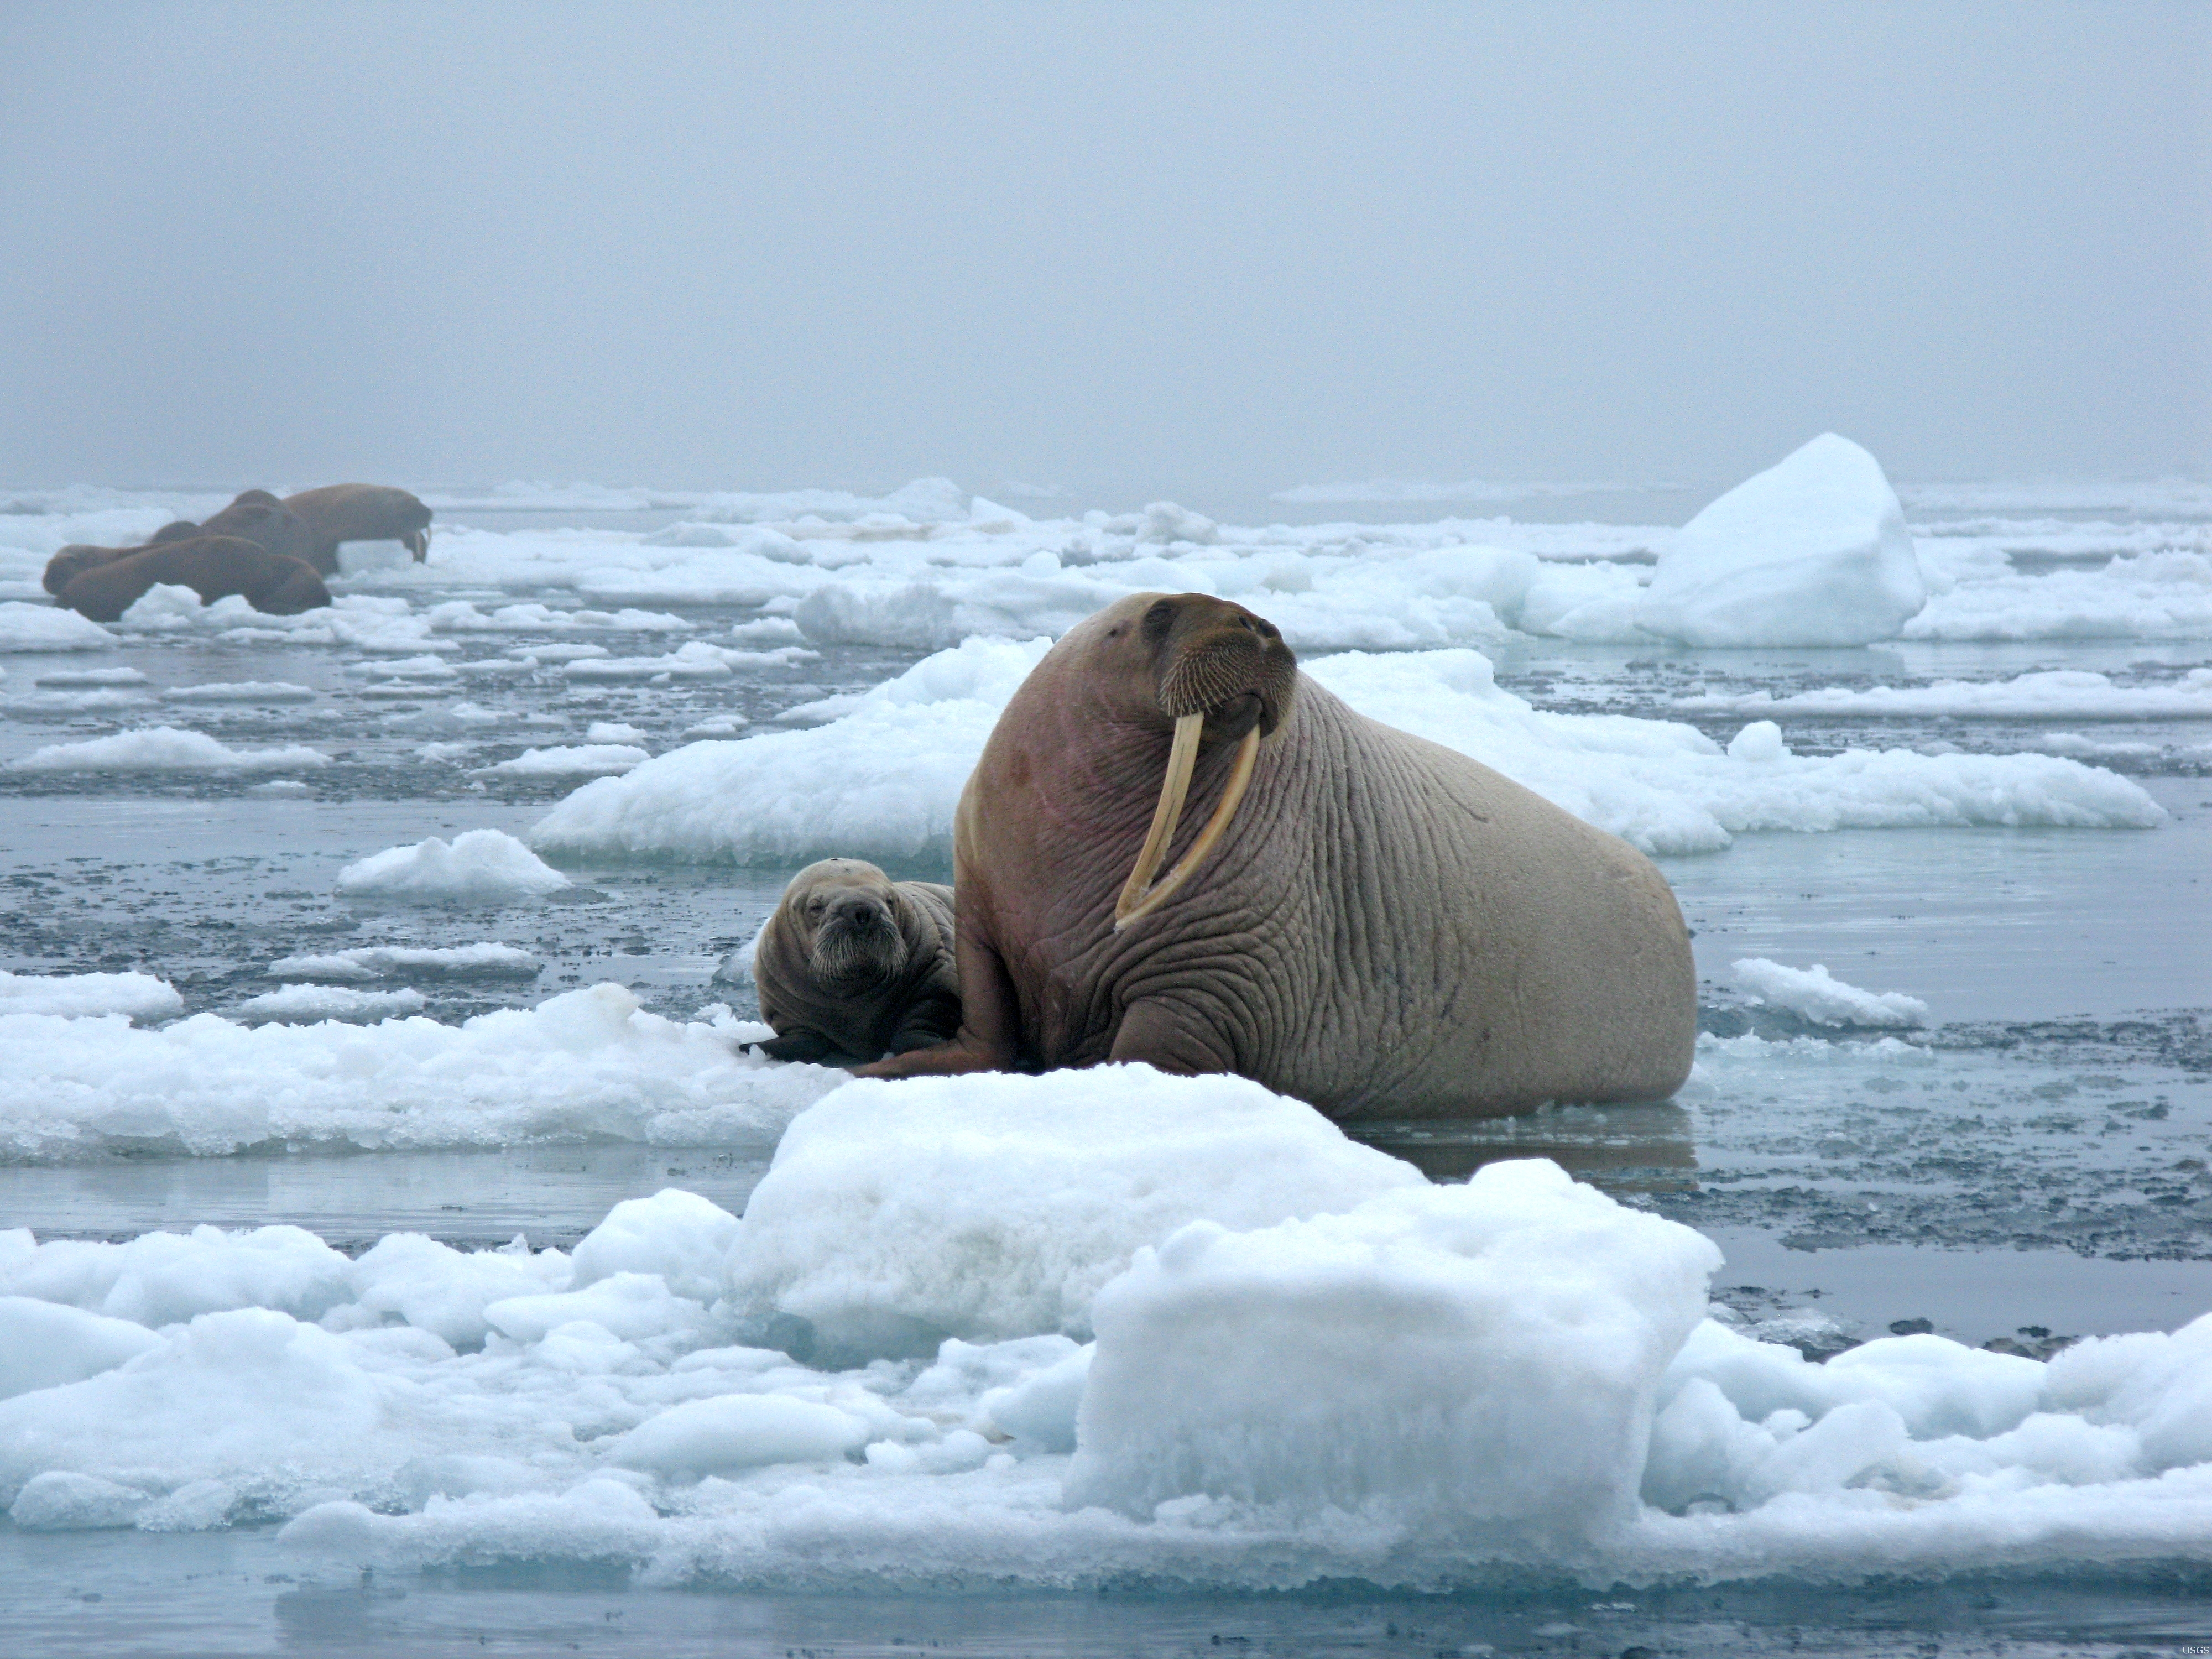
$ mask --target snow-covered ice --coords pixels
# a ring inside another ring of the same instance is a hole
[[[2212,719],[2212,669],[2189,669],[2175,683],[2121,686],[2104,673],[2079,670],[2037,670],[2001,681],[1940,680],[1920,687],[1822,688],[1778,696],[1765,690],[1740,694],[1701,694],[1676,699],[1677,708],[1765,715],[1779,714],[1856,717],[1936,717],[2019,720],[2056,719],[2091,720]]]
[[[718,1004],[687,1023],[647,1013],[622,986],[602,984],[550,997],[529,1010],[501,1010],[451,1026],[421,1016],[374,1025],[248,1024],[204,1012],[156,1030],[134,1029],[125,1013],[78,1018],[0,1010],[0,1153],[14,1158],[69,1160],[128,1151],[217,1155],[275,1143],[387,1147],[462,1147],[600,1138],[679,1146],[759,1136],[845,1080],[845,1074],[808,1066],[779,1065],[736,1051],[738,1043],[769,1036],[766,1026],[737,1022]]]
[[[388,848],[343,868],[337,878],[338,892],[350,897],[397,899],[412,902],[497,903],[543,895],[571,885],[569,878],[551,867],[514,837],[497,830],[483,829],[463,832],[449,842],[435,835],[412,845]]]
[[[163,702],[274,703],[313,702],[316,695],[312,688],[287,682],[235,682],[207,684],[166,689],[159,694]]]
[[[72,1017],[112,1014],[149,1020],[183,1012],[183,1000],[168,981],[139,972],[33,975],[0,970],[0,1015],[28,1014]]]
[[[1763,957],[1739,959],[1732,964],[1730,978],[1736,988],[1760,1002],[1790,1012],[1816,1024],[1828,1026],[1908,1027],[1927,1024],[1929,1012],[1925,1001],[1901,992],[1871,992],[1835,978],[1823,964],[1816,963],[1809,969],[1794,969]]]
[[[325,1020],[371,1021],[420,1012],[427,1005],[427,998],[411,988],[386,990],[365,990],[346,986],[293,982],[278,990],[251,997],[239,1005],[238,1014],[249,1022],[282,1021],[300,1024]]]
[[[521,754],[479,770],[489,775],[522,776],[593,776],[617,775],[630,771],[650,758],[649,750],[635,744],[615,742],[594,742],[585,744],[526,749]]]
[[[501,943],[489,941],[453,947],[361,946],[334,952],[291,956],[270,963],[266,972],[272,977],[288,980],[364,980],[401,975],[441,978],[533,977],[542,969],[542,961],[530,951]]]
[[[2048,755],[1927,755],[1903,749],[1801,757],[1779,738],[1721,747],[1688,725],[1628,717],[1545,713],[1496,684],[1491,659],[1473,649],[1330,656],[1306,661],[1304,672],[1364,714],[1472,756],[1650,853],[1716,851],[1741,831],[1987,823],[2148,828],[2164,815],[2138,785],[2112,774]],[[890,861],[950,860],[951,822],[958,795],[1001,708],[1048,643],[972,639],[860,696],[819,704],[827,724],[723,742],[696,742],[571,794],[530,830],[532,845],[578,856],[661,856],[739,863],[793,863],[834,854]]]
[[[1142,1066],[1113,1066],[1038,1079],[1007,1075],[852,1084],[794,1120],[750,1203],[731,1262],[735,1299],[742,1308],[805,1318],[830,1348],[865,1356],[933,1352],[948,1336],[982,1342],[1048,1333],[1087,1336],[1091,1296],[1144,1244],[1200,1218],[1247,1227],[1329,1209],[1372,1194],[1422,1184],[1413,1167],[1351,1141],[1315,1110],[1239,1078],[1169,1078]]]
[[[1637,624],[1650,633],[1696,647],[1856,646],[1894,637],[1927,601],[1927,587],[1897,498],[1874,456],[1832,432],[1820,436],[1710,504],[1671,540],[1634,615]]]
[[[234,749],[204,732],[158,726],[74,743],[46,745],[8,763],[8,769],[20,772],[285,771],[325,767],[331,758],[317,749],[296,744],[266,749]]]
[[[106,628],[59,606],[12,600],[0,603],[0,653],[20,653],[97,650],[113,647],[120,642]]]

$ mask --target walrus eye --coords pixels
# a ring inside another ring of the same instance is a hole
[[[1164,641],[1173,626],[1177,609],[1171,600],[1162,599],[1155,602],[1148,610],[1143,622],[1144,633],[1148,641],[1156,645]]]

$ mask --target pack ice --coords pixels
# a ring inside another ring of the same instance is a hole
[[[1874,456],[1833,433],[1823,434],[1706,506],[1668,544],[1633,615],[1638,628],[1694,647],[1856,646],[1894,637],[1927,601],[1927,588],[1899,502]]]
[[[1336,1579],[1447,1589],[1514,1562],[1604,1583],[1803,1572],[1842,1578],[2194,1563],[2212,1559],[2212,1317],[2178,1331],[2085,1341],[2045,1364],[1921,1336],[1875,1341],[1820,1366],[1705,1316],[1716,1247],[1688,1229],[1617,1203],[1538,1159],[1490,1164],[1464,1185],[1438,1187],[1255,1085],[1115,1067],[1055,1075],[844,1085],[802,1113],[744,1218],[677,1188],[618,1204],[570,1255],[514,1245],[473,1253],[398,1234],[352,1260],[295,1227],[149,1235],[119,1244],[0,1237],[0,1497],[18,1528],[195,1529],[282,1518],[292,1548],[362,1565],[517,1559],[627,1562],[650,1579],[827,1588],[1003,1581],[1071,1588],[1141,1575],[1250,1589]]]

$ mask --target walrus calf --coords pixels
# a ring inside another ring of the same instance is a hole
[[[398,540],[406,546],[415,562],[426,562],[432,510],[410,492],[393,487],[347,483],[305,490],[285,498],[282,504],[305,521],[313,543],[308,557],[316,568],[326,576],[338,571],[337,554],[340,544],[354,541]]]
[[[76,573],[60,590],[57,601],[96,622],[113,622],[156,584],[191,587],[204,604],[233,595],[243,596],[254,609],[273,615],[290,615],[331,605],[331,598],[319,574],[304,560],[270,553],[252,543],[234,538],[202,535],[191,539],[149,547],[90,565]]]
[[[757,1048],[779,1060],[869,1060],[945,1042],[960,1026],[957,984],[953,959],[953,891],[939,884],[890,881],[878,866],[858,860],[830,859],[811,864],[793,878],[758,940],[753,967],[763,1018],[778,1034]]]
[[[954,828],[957,969],[963,1019],[957,1039],[859,1068],[878,1076],[1144,1061],[1171,1073],[1235,1072],[1340,1117],[1497,1116],[1547,1103],[1659,1099],[1686,1079],[1696,1038],[1696,984],[1686,927],[1664,878],[1638,851],[1466,756],[1364,717],[1301,674],[1274,626],[1240,605],[1208,596],[1140,594],[1121,600],[1070,630],[1023,683],[1002,714],[961,797]]]

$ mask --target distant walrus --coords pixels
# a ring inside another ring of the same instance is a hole
[[[1635,849],[1464,755],[1362,716],[1301,673],[1275,626],[1235,603],[1188,593],[1130,595],[1077,625],[1040,661],[1004,709],[961,798],[953,826],[962,1030],[955,1041],[861,1067],[880,1076],[1144,1061],[1171,1073],[1237,1073],[1341,1118],[1496,1116],[1556,1102],[1651,1100],[1673,1093],[1690,1072],[1696,1034],[1696,986],[1686,928],[1664,878]]]
[[[93,566],[146,550],[149,547],[194,538],[204,533],[201,526],[191,521],[173,521],[155,532],[144,544],[120,547],[70,544],[61,549],[47,563],[42,580],[46,592],[58,596],[75,575]]]
[[[313,563],[317,541],[306,520],[266,489],[252,489],[241,493],[232,502],[198,527],[202,534],[232,537],[252,542],[272,554],[297,558]]]
[[[309,561],[325,575],[337,573],[338,545],[353,541],[397,540],[407,547],[416,562],[426,561],[432,510],[410,492],[393,487],[349,483],[305,490],[285,498],[283,504],[305,520],[313,541]]]
[[[811,864],[793,878],[759,939],[752,967],[763,1018],[778,1034],[757,1048],[779,1060],[869,1060],[945,1042],[958,1029],[960,1019],[953,952],[953,890],[934,883],[891,882],[879,867],[859,860],[831,859]]]
[[[233,595],[243,596],[254,609],[273,615],[292,615],[331,604],[331,596],[319,574],[306,561],[270,553],[250,542],[234,538],[205,536],[143,549],[83,568],[64,586],[57,602],[97,622],[113,622],[156,584],[190,586],[204,604]]]

